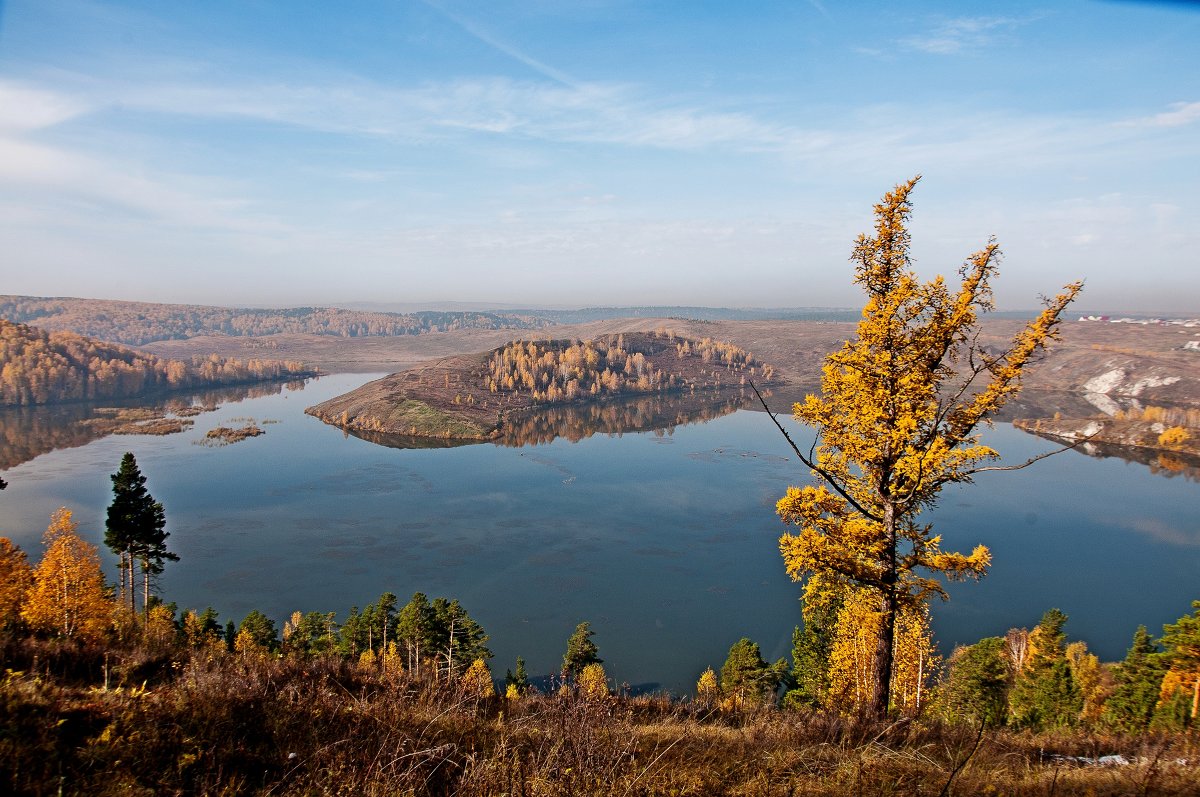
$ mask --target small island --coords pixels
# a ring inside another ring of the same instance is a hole
[[[620,397],[744,388],[749,381],[768,386],[774,380],[774,370],[737,346],[707,338],[696,340],[663,330],[601,336],[592,340],[516,341],[488,352],[445,358],[383,378],[304,411],[323,421],[350,431],[457,440],[491,440],[503,437],[503,430],[532,411],[553,406],[594,402]]]

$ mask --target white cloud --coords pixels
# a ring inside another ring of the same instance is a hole
[[[1170,105],[1171,110],[1159,113],[1151,116],[1138,118],[1121,122],[1122,126],[1168,128],[1189,125],[1200,120],[1200,102],[1178,102]]]
[[[38,130],[56,125],[86,113],[90,108],[89,104],[77,98],[7,80],[0,80],[0,133],[17,133]]]
[[[941,21],[928,33],[902,38],[899,43],[912,49],[932,54],[953,55],[972,50],[976,50],[991,44],[1003,34],[1031,21],[1005,17],[961,17]]]

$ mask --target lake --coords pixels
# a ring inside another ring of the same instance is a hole
[[[104,516],[121,453],[133,451],[152,493],[167,508],[169,547],[181,557],[161,577],[163,595],[185,608],[216,607],[223,622],[259,608],[281,624],[294,611],[336,611],[339,617],[391,590],[404,603],[413,592],[457,598],[491,635],[492,669],[499,677],[523,655],[532,675],[558,671],[567,638],[579,621],[590,620],[609,676],[639,688],[690,691],[704,667],[720,668],[731,644],[747,635],[772,659],[790,654],[790,633],[799,620],[799,586],[788,580],[776,545],[782,530],[773,506],[788,486],[809,478],[765,414],[726,406],[696,410],[671,406],[662,421],[642,422],[640,432],[581,434],[517,448],[488,444],[422,449],[393,448],[346,434],[302,413],[304,408],[352,389],[374,376],[343,373],[237,401],[228,393],[219,409],[197,416],[195,428],[178,435],[87,437],[55,430],[53,417],[79,418],[82,408],[0,413],[9,488],[0,495],[0,530],[37,559],[49,515],[61,505],[72,509],[85,537],[100,545],[113,579],[116,561],[102,546]],[[1187,612],[1200,594],[1200,489],[1193,471],[1168,478],[1140,464],[1071,451],[1017,472],[980,474],[976,484],[949,488],[931,518],[950,550],[988,544],[995,561],[983,582],[950,585],[951,601],[934,606],[934,631],[943,650],[1037,622],[1044,610],[1056,606],[1071,616],[1066,630],[1106,660],[1121,659],[1138,623],[1155,632]],[[985,439],[1013,463],[1049,449],[1054,445],[1000,423]],[[198,445],[206,430],[244,418],[265,422],[266,435],[221,448]],[[804,428],[790,425],[797,440],[807,440]]]

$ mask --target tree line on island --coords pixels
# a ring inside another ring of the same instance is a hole
[[[772,378],[773,370],[736,345],[707,338],[696,340],[677,337],[673,331],[662,329],[653,332],[604,336],[590,341],[517,341],[494,351],[486,362],[482,374],[483,385],[492,394],[521,393],[529,395],[535,403],[573,402],[583,398],[692,389],[718,388],[745,384],[746,379],[757,376],[764,382]],[[696,357],[707,367],[687,376],[672,372],[671,360],[680,361]]]
[[[303,377],[315,373],[300,362],[256,359],[241,360],[214,355],[193,357],[186,361],[163,358],[119,345],[106,343],[70,332],[50,332],[0,318],[0,406],[23,406],[58,402],[108,400],[134,397],[154,392]]]

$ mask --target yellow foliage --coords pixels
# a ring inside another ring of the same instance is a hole
[[[235,652],[247,658],[265,658],[268,652],[267,648],[257,642],[252,634],[247,629],[243,628],[237,634],[235,638],[234,647]]]
[[[937,576],[955,580],[983,576],[990,563],[990,551],[979,545],[969,554],[943,551],[930,526],[917,521],[947,483],[965,482],[998,453],[981,443],[976,430],[1018,392],[1024,367],[1055,337],[1060,315],[1082,286],[1071,283],[997,355],[973,343],[979,314],[993,309],[990,281],[996,273],[1000,252],[994,241],[969,257],[959,271],[960,287],[953,292],[941,276],[922,284],[910,268],[909,195],[918,177],[891,191],[876,208],[875,236],[860,235],[854,248],[855,280],[868,295],[855,337],[825,359],[820,394],[793,405],[795,419],[818,430],[813,457],[794,447],[819,481],[819,486],[791,487],[776,506],[781,519],[799,530],[783,534],[779,545],[788,574],[798,581],[821,573],[835,576],[871,590],[882,614],[877,633],[881,640],[893,636],[899,611],[946,593]],[[879,657],[873,710],[879,715],[887,711],[892,658]]]
[[[1083,706],[1080,717],[1086,724],[1098,721],[1103,711],[1105,701],[1111,690],[1111,686],[1106,680],[1104,671],[1097,656],[1089,652],[1084,641],[1076,641],[1067,645],[1065,653],[1075,681],[1083,699]]]
[[[22,611],[22,618],[34,629],[88,641],[99,641],[111,627],[114,605],[106,592],[96,547],[79,538],[70,510],[61,507],[54,514],[43,538],[46,548],[41,561],[33,572],[33,583],[27,594]]]
[[[609,696],[609,691],[606,674],[602,664],[594,662],[584,667],[577,679],[577,686],[581,694],[586,698],[601,698]]]
[[[8,539],[0,537],[0,628],[14,624],[19,620],[22,606],[25,600],[27,592],[33,581],[33,571],[27,560],[25,553]]]
[[[697,699],[700,701],[710,703],[715,701],[719,695],[719,688],[716,674],[712,668],[708,667],[701,675],[698,680],[696,687]]]
[[[495,690],[491,673],[484,659],[476,658],[463,674],[460,679],[460,685],[464,693],[472,697],[482,699],[494,696]]]
[[[505,695],[505,699],[509,701],[516,701],[521,699],[521,692],[515,683],[509,683],[506,688]]]
[[[1180,426],[1174,426],[1167,429],[1158,436],[1158,444],[1163,447],[1171,448],[1180,447],[1191,438],[1187,429]]]

